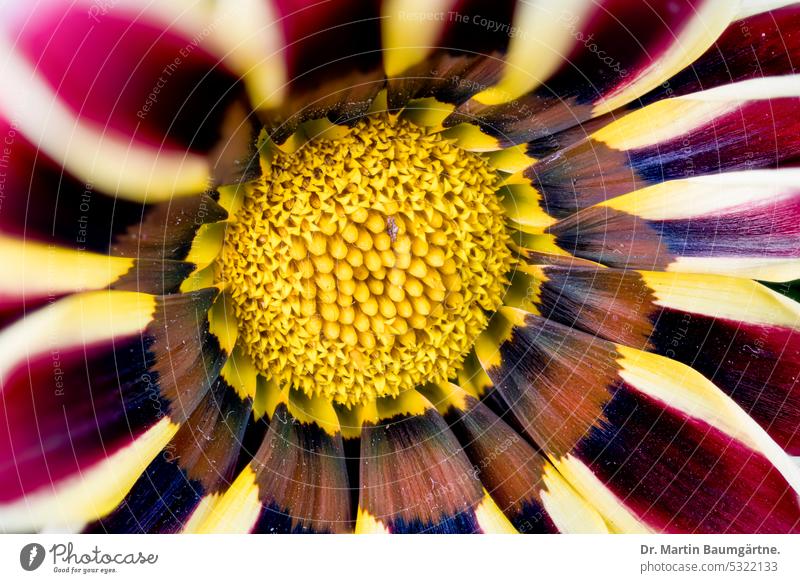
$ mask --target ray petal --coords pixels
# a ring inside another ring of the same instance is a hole
[[[270,427],[261,447],[198,528],[202,532],[313,533],[338,533],[351,531],[350,496],[341,433],[336,415],[331,404],[323,399],[294,395],[290,399],[284,398],[276,404],[271,416]]]
[[[800,528],[800,502],[797,495],[800,472],[785,452],[738,405],[698,372],[670,359],[606,341],[516,309],[506,308],[494,324],[497,345],[493,351],[485,349],[478,353],[489,375],[531,438],[542,447],[556,468],[583,497],[592,502],[616,531],[707,532],[793,532]]]
[[[800,277],[800,231],[795,220],[800,193],[798,189],[798,171],[793,169],[735,172],[677,180],[648,187],[604,202],[576,213],[550,227],[547,232],[561,249],[576,256],[613,267],[731,275],[770,281],[789,281]]]
[[[514,145],[546,137],[625,106],[659,85],[700,56],[716,39],[737,14],[738,2],[715,0],[660,1],[644,3],[635,3],[607,0],[600,2],[571,2],[554,18],[544,18],[550,27],[545,35],[523,34],[516,35],[508,52],[519,60],[506,68],[506,79],[461,106],[446,123],[456,124],[476,116],[483,131],[500,139],[504,145]],[[543,2],[535,2],[519,13],[521,31],[546,26],[541,23],[544,13],[552,9]],[[542,60],[530,60],[525,45],[536,43],[543,38],[549,49]],[[555,69],[557,56],[561,57],[561,66]]]
[[[800,142],[797,138],[796,114],[800,104],[800,75],[755,79],[655,103],[610,123],[590,136],[530,166],[521,175],[542,197],[541,207],[554,216],[563,217],[580,209],[641,188],[666,181],[710,174],[794,165],[800,153]]]
[[[800,350],[800,305],[758,283],[744,279],[723,276],[557,266],[541,266],[531,283],[537,292],[529,296],[533,308],[545,317],[622,344],[663,355],[693,367],[715,383],[757,421],[777,443],[796,456],[800,453],[800,391],[796,375]],[[519,308],[531,309],[520,302]]]
[[[180,531],[194,520],[198,520],[208,506],[214,503],[232,480],[234,465],[238,456],[252,405],[251,401],[242,401],[220,377],[173,438],[144,471],[120,505],[110,514],[88,528],[87,532],[134,533],[172,533]]]
[[[426,387],[425,391],[452,429],[473,465],[474,471],[491,497],[520,533],[550,533],[554,532],[589,533],[607,532],[607,527],[598,512],[563,479],[543,454],[535,449],[484,403],[467,394],[454,384]]]
[[[214,338],[208,334],[205,315],[216,290],[192,294],[157,297],[135,292],[109,291],[87,292],[62,299],[15,323],[0,333],[1,405],[5,428],[1,436],[3,487],[0,491],[0,529],[16,531],[58,524],[73,524],[97,519],[115,508],[142,472],[191,414],[217,375],[224,358]]]
[[[473,468],[441,416],[429,401],[415,391],[407,391],[396,398],[380,399],[372,412],[364,417],[361,438],[360,493],[356,532],[427,533],[461,533],[484,532],[503,526],[503,520],[486,519],[497,515],[493,511],[496,505],[482,487]]]

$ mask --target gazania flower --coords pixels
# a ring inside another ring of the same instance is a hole
[[[0,529],[137,532],[788,532],[800,525],[800,387],[800,310],[783,284],[800,278],[800,146],[799,7],[728,0],[327,1],[114,2],[41,0],[2,7],[0,278]]]

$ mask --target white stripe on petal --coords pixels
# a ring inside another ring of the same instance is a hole
[[[7,56],[2,71],[4,88],[0,95],[0,114],[12,122],[29,141],[71,173],[94,188],[130,200],[152,202],[168,200],[175,196],[187,196],[203,192],[209,184],[210,170],[206,157],[186,152],[164,151],[113,135],[75,116],[47,84],[23,58],[11,48],[6,38],[0,38],[0,51]]]

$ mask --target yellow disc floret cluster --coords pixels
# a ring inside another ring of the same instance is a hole
[[[404,120],[378,114],[361,120],[347,136],[336,140],[314,139],[292,154],[276,152],[264,177],[250,187],[241,209],[228,228],[217,276],[225,285],[239,323],[239,339],[258,369],[282,387],[289,386],[350,406],[419,386],[452,378],[490,315],[500,305],[511,260],[502,207],[495,192],[498,176],[481,156],[461,150],[453,142]]]

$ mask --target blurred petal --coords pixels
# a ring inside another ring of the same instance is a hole
[[[49,1],[6,9],[2,44],[9,56],[4,73],[8,82],[0,107],[7,117],[16,121],[21,131],[44,152],[76,176],[103,191],[138,201],[203,191],[209,178],[210,168],[206,155],[220,139],[219,128],[228,106],[239,93],[236,77],[227,71],[218,58],[206,49],[206,16],[198,7],[176,10],[132,6],[127,2],[106,6],[97,14],[98,4]]]
[[[114,257],[83,251],[77,251],[0,235],[0,262],[4,270],[4,277],[0,284],[0,324],[37,306],[67,294],[87,290],[108,288],[158,294],[174,292],[193,268],[191,264],[175,261],[163,261]]]
[[[223,20],[224,35],[233,34],[240,41],[233,49],[232,57],[242,64],[253,102],[258,109],[278,108],[287,96],[291,101],[301,94],[316,93],[322,84],[330,91],[343,88],[349,72],[356,71],[364,72],[381,69],[380,15],[379,2],[372,0],[358,2],[353,0],[312,2],[300,0],[238,0],[219,3],[216,12],[218,18]]]
[[[169,150],[133,142],[117,132],[105,132],[101,128],[78,118],[44,82],[35,71],[6,47],[5,53],[10,55],[4,73],[11,88],[0,94],[0,114],[15,121],[20,131],[46,155],[60,164],[69,172],[102,191],[113,193],[126,200],[156,202],[173,196],[190,195],[204,190],[210,178],[210,167],[205,157],[176,150]]]
[[[519,12],[521,32],[512,41],[508,54],[519,59],[505,68],[515,74],[462,105],[446,123],[455,124],[474,118],[484,132],[499,139],[506,145],[532,141],[569,128],[623,106],[659,85],[700,56],[718,37],[736,14],[738,1],[720,0],[687,0],[679,2],[669,0],[641,3],[607,0],[599,3],[580,2],[566,6],[557,19],[547,18],[548,32],[546,36],[534,34],[541,25],[541,20],[549,8],[542,3],[531,4],[527,10]],[[531,53],[524,45],[545,41],[554,53],[562,53],[565,43],[572,47],[562,64],[551,76],[547,76],[556,62],[527,58]],[[530,71],[528,63],[536,63]]]
[[[599,510],[614,529],[624,531],[709,532],[793,532],[800,528],[800,504],[797,493],[800,483],[800,470],[751,418],[712,383],[688,367],[666,358],[608,342],[518,310],[504,308],[493,324],[494,351],[484,348],[478,354],[494,384],[530,437],[540,446],[573,487]]]
[[[216,377],[224,357],[207,330],[205,315],[215,292],[159,297],[132,292],[106,291],[74,295],[49,305],[0,333],[1,410],[6,428],[0,436],[2,487],[0,491],[0,530],[29,530],[56,524],[74,524],[93,520],[114,509],[153,458],[163,448],[189,416]]]
[[[515,11],[526,4],[508,0],[501,0],[488,4],[479,0],[461,0],[454,2],[408,4],[404,2],[388,2],[384,12],[385,56],[388,77],[388,103],[392,110],[414,105],[413,99],[435,98],[441,112],[440,118],[444,119],[459,105],[498,81],[503,65],[503,58],[510,40],[517,32],[512,26]]]
[[[566,0],[556,3],[540,0],[524,2],[520,2],[513,25],[517,32],[513,35],[500,82],[480,95],[476,99],[482,103],[510,101],[534,89],[557,71],[574,45],[576,40],[569,27],[560,25],[568,21],[574,25],[586,25],[598,7],[590,0]],[[538,55],[534,60],[530,55]]]
[[[376,0],[307,2],[299,0],[270,0],[270,11],[279,26],[283,42],[280,53],[286,68],[285,100],[259,110],[259,116],[270,138],[276,143],[281,144],[290,137],[302,122],[314,119],[325,118],[336,124],[351,125],[368,112],[374,100],[384,85],[384,75],[381,63],[381,30],[380,7]]]
[[[0,237],[27,241],[31,250],[43,245],[87,255],[93,252],[123,256],[138,260],[139,266],[137,280],[142,286],[137,290],[155,293],[169,292],[176,283],[173,279],[183,271],[183,265],[170,260],[183,259],[187,256],[196,232],[203,224],[226,218],[227,214],[213,199],[213,192],[192,197],[185,197],[157,204],[143,204],[106,196],[93,185],[81,182],[51,161],[20,133],[15,124],[0,120],[0,135],[5,145],[4,155],[0,159],[4,174],[0,179]],[[144,275],[151,272],[156,276],[159,268],[167,274],[162,282]]]
[[[207,38],[214,24],[207,24],[210,15],[201,4],[178,1],[171,6],[125,1],[102,5],[87,1],[46,0],[13,10],[4,27],[16,50],[76,117],[108,132],[161,149],[207,151],[219,140],[218,129],[227,105],[238,92],[235,77],[217,55],[209,50]]]
[[[741,0],[741,4],[738,17],[744,18],[766,12],[780,9],[790,5],[796,4],[796,0]]]
[[[4,174],[2,184],[2,211],[0,215],[0,232],[29,240],[52,243],[65,247],[105,252],[114,236],[141,218],[145,205],[101,195],[92,184],[83,183],[52,161],[22,134],[17,124],[0,116],[0,132],[4,145],[2,160]]]
[[[285,39],[285,57],[292,91],[299,92],[304,88],[315,87],[328,81],[338,84],[335,78],[350,70],[369,71],[380,67],[381,48],[379,3],[374,0],[359,1],[349,0],[334,2],[307,2],[303,0],[273,0]]]
[[[250,100],[255,108],[267,108],[279,106],[287,90],[288,74],[286,64],[281,54],[285,43],[274,2],[270,0],[227,0],[223,2],[214,2],[211,21],[215,24],[210,28],[209,41],[219,47],[229,64],[242,76]]]
[[[395,77],[424,60],[433,48],[437,46],[437,41],[447,26],[447,15],[458,6],[457,0],[436,0],[432,1],[416,0],[384,0],[382,8],[382,32],[383,66],[388,77]]]

